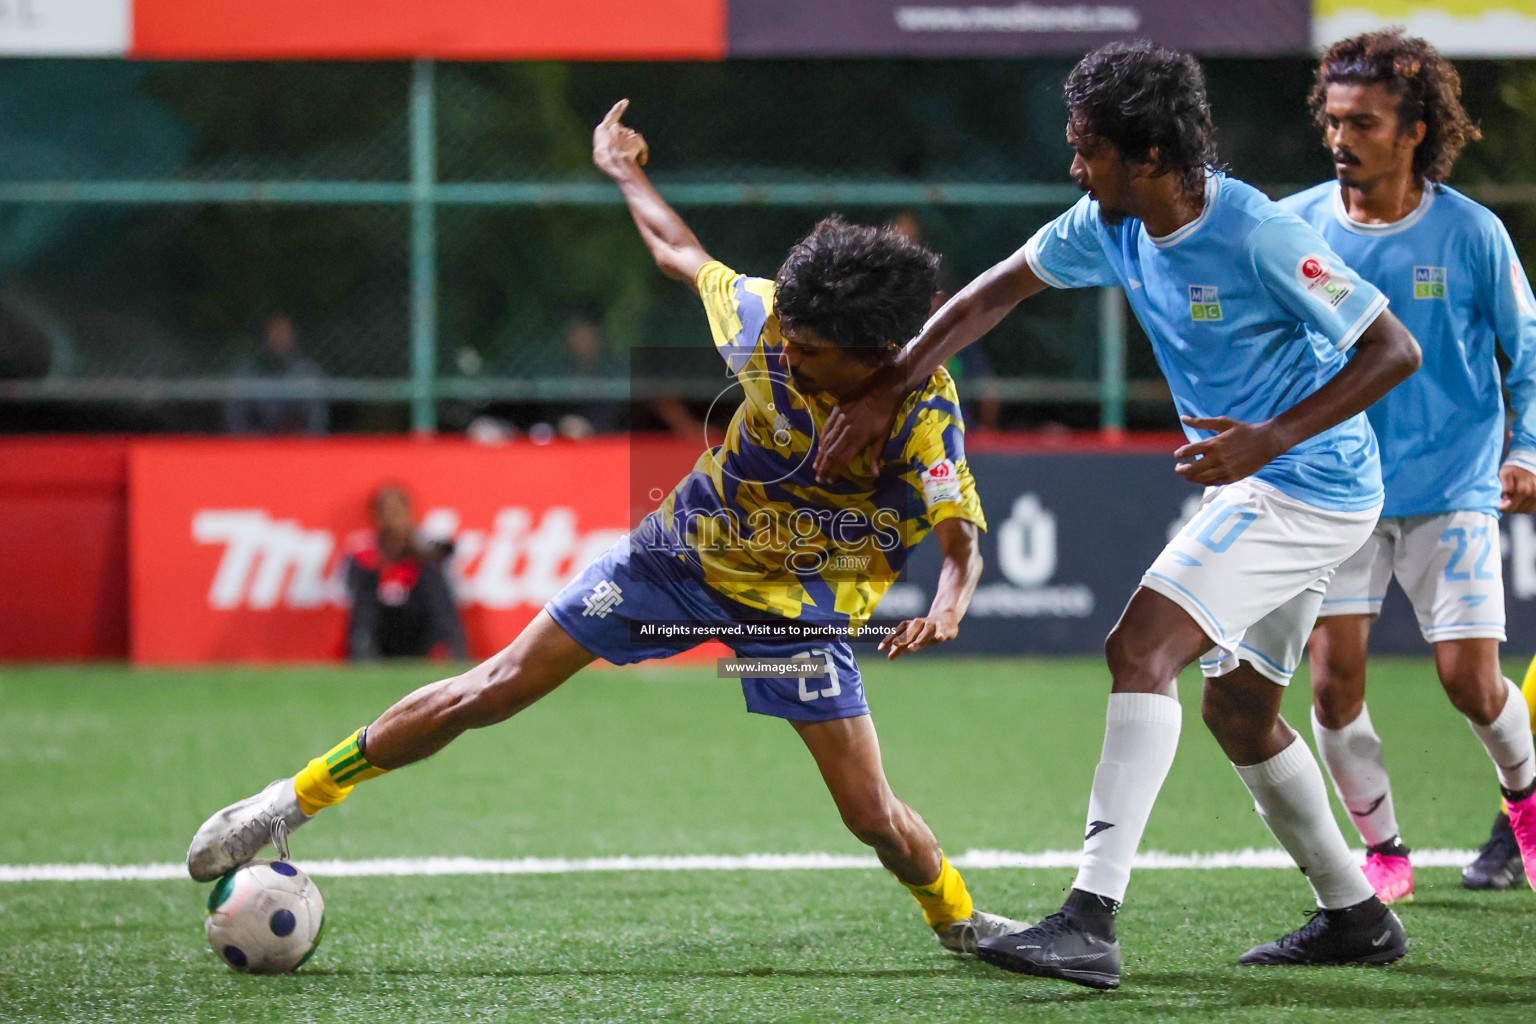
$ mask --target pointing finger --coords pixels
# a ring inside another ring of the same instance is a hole
[[[616,123],[626,111],[630,101],[626,97],[615,103],[604,118],[602,124],[606,126]]]

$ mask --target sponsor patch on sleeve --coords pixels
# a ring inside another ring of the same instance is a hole
[[[935,462],[920,474],[925,503],[929,508],[942,503],[959,503],[963,500],[958,472],[954,462],[946,458]]]
[[[1333,269],[1325,258],[1318,254],[1308,254],[1299,259],[1295,272],[1298,281],[1312,297],[1330,309],[1337,309],[1354,290],[1353,284]]]

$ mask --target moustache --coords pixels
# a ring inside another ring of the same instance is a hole
[[[1334,150],[1333,155],[1336,162],[1345,164],[1351,166],[1356,166],[1360,164],[1360,160],[1352,154],[1344,151]]]

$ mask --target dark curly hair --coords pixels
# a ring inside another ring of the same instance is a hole
[[[1080,137],[1096,136],[1112,143],[1125,160],[1148,161],[1156,148],[1156,174],[1176,173],[1185,191],[1201,191],[1207,171],[1218,167],[1213,124],[1201,65],[1190,55],[1158,46],[1146,40],[1110,43],[1087,54],[1066,79],[1063,90],[1072,131]]]
[[[918,333],[927,320],[936,288],[939,256],[892,228],[852,224],[835,215],[820,220],[811,233],[793,247],[777,274],[774,309],[782,328],[807,328],[872,365],[879,363]]]
[[[1481,138],[1481,132],[1464,111],[1460,100],[1461,84],[1457,70],[1423,39],[1405,36],[1402,29],[1366,33],[1332,44],[1319,63],[1309,103],[1319,127],[1326,127],[1325,102],[1329,84],[1381,84],[1398,97],[1399,130],[1406,133],[1420,120],[1426,125],[1426,134],[1413,153],[1412,172],[1430,183],[1445,181],[1462,149],[1470,142]]]

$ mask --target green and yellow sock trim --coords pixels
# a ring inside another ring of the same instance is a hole
[[[387,769],[378,768],[370,763],[364,755],[359,741],[361,728],[325,754],[312,760],[294,779],[295,792],[301,811],[308,815],[312,815],[345,799],[355,785],[386,773]]]

